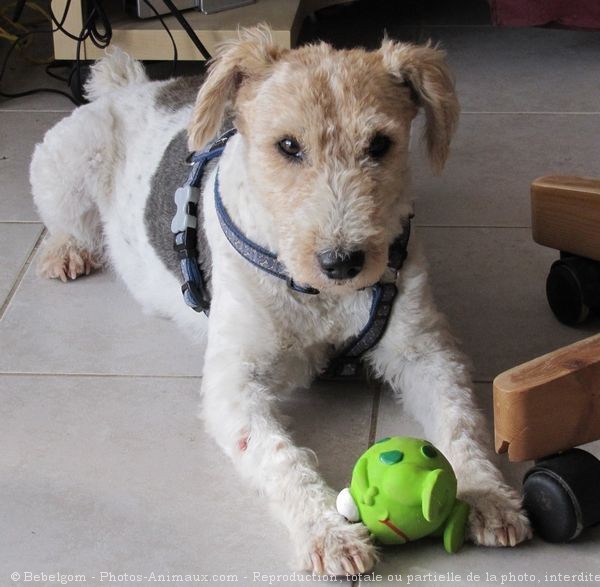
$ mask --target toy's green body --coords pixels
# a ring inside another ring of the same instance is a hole
[[[391,437],[379,441],[363,454],[354,467],[350,489],[350,493],[358,510],[361,520],[382,544],[401,544],[430,535],[443,536],[444,546],[448,552],[456,552],[462,546],[469,509],[465,503],[456,499],[457,481],[451,466],[444,456],[427,441],[405,437]]]

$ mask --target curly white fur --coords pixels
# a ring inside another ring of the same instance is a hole
[[[90,76],[85,84],[84,93],[86,98],[90,101],[95,100],[102,96],[122,87],[149,82],[148,78],[141,63],[131,57],[125,52],[119,48],[112,46],[106,49],[108,58],[97,61],[91,68]]]

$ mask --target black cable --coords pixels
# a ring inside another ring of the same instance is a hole
[[[79,37],[77,37],[76,54],[75,63],[72,68],[68,78],[68,83],[77,101],[81,104],[86,102],[83,86],[84,85],[81,74],[81,48],[84,40],[85,30],[87,19]]]
[[[82,30],[81,40],[83,41],[89,38],[96,47],[101,49],[105,48],[109,45],[112,38],[112,27],[109,19],[105,11],[101,0],[88,0],[88,6],[92,6]],[[100,23],[101,28],[97,27]]]
[[[69,84],[78,104],[85,103],[83,92],[83,82],[81,74],[82,63],[81,52],[82,43],[89,39],[93,45],[100,49],[104,49],[109,45],[112,38],[112,27],[101,0],[88,0],[88,12],[79,35],[73,34],[63,26],[72,0],[67,0],[63,14],[59,23],[50,6],[50,16],[55,26],[55,31],[59,31],[68,38],[77,42],[75,63],[68,77],[65,81]]]
[[[169,36],[172,44],[173,50],[173,61],[172,76],[176,75],[178,58],[178,52],[176,44],[171,32],[164,20],[149,0],[143,0],[144,2],[151,10],[159,20],[162,26],[165,30]]]
[[[16,23],[20,18],[25,7],[26,3],[27,0],[17,0],[15,4],[12,20],[12,21]]]
[[[59,28],[53,30],[51,26],[50,30],[33,31],[29,31],[23,34],[18,35],[18,37],[10,46],[3,60],[2,66],[0,68],[0,84],[5,74],[9,60],[12,54],[21,41],[35,34],[51,34],[59,30]],[[73,96],[66,92],[52,88],[36,88],[20,92],[10,92],[0,91],[0,96],[7,98],[15,98],[22,97],[39,93],[52,93],[64,96],[77,105],[78,105]],[[64,12],[63,12],[60,23],[54,19],[57,27],[62,27],[66,19],[71,2],[71,0],[67,0]],[[51,7],[50,5],[50,11],[51,17],[53,17]]]
[[[50,17],[54,21],[57,28],[56,30],[60,30],[65,31],[63,26],[68,14],[72,0],[67,0],[65,4],[65,8],[62,15],[60,23],[55,20],[53,11],[52,10],[52,0],[50,0],[49,5],[48,5]]]
[[[58,66],[50,63],[46,68],[46,73],[53,78],[69,83],[74,96],[60,90],[51,88],[38,88],[18,93],[0,92],[0,96],[11,98],[20,97],[42,92],[53,93],[65,96],[77,106],[84,102],[83,90],[81,50],[82,44],[88,39],[98,48],[102,49],[108,46],[112,38],[112,28],[107,15],[102,5],[102,0],[88,0],[89,12],[78,36],[65,29],[64,25],[71,5],[72,0],[67,0],[60,21],[55,16],[50,2],[49,11],[51,20],[55,27],[48,31],[32,31],[19,35],[8,50],[0,69],[0,83],[4,76],[10,56],[22,40],[34,34],[60,32],[70,39],[77,42],[75,63],[67,79],[52,73],[50,69]],[[209,60],[211,56],[187,21],[171,0],[162,0],[179,22],[199,51],[205,59]],[[173,48],[173,74],[176,74],[178,59],[177,46],[172,34],[162,17],[149,0],[143,0],[159,20],[170,38]]]
[[[54,69],[67,68],[72,67],[68,64],[57,61],[54,61],[46,65],[45,69],[45,73],[51,77],[68,84],[68,77],[64,77],[54,73],[50,70]]]
[[[52,93],[64,96],[70,100],[76,105],[78,105],[71,95],[64,91],[52,88],[37,88],[21,92],[8,92],[0,90],[0,96],[7,98],[14,98],[23,97],[39,93]],[[18,37],[12,44],[5,55],[0,71],[0,82],[1,82],[5,74],[10,57],[20,42],[31,35],[36,34],[46,33],[49,31],[30,31]]]
[[[187,21],[173,3],[172,0],[163,0],[163,2],[169,9],[172,14],[176,18],[188,35],[205,60],[210,60],[211,56]]]
[[[81,30],[79,37],[76,37],[77,42],[76,51],[76,61],[69,77],[69,84],[76,100],[81,104],[86,102],[83,88],[84,84],[81,73],[81,48],[84,42],[88,39],[99,49],[105,48],[109,45],[112,38],[112,28],[107,16],[99,0],[89,0],[91,4],[91,8]],[[98,28],[98,20],[104,28],[104,32],[101,32]]]

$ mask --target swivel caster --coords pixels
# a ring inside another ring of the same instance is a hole
[[[564,324],[572,326],[582,323],[589,317],[590,309],[600,306],[600,263],[582,257],[572,256],[561,254],[561,259],[552,264],[546,283],[546,292],[549,305],[558,320]]]
[[[600,483],[600,460],[591,454],[581,449],[573,449],[539,460],[525,475],[523,487],[524,497],[523,504],[529,515],[533,528],[540,537],[549,542],[567,542],[576,538],[584,528],[600,523],[600,497],[598,490]]]

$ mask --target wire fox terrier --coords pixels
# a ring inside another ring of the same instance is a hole
[[[90,101],[52,128],[35,150],[31,167],[32,193],[48,232],[40,259],[40,274],[68,281],[110,262],[143,307],[172,318],[206,348],[201,394],[205,426],[239,471],[269,502],[290,533],[301,568],[320,573],[337,574],[364,572],[373,567],[377,553],[363,524],[348,524],[335,509],[336,492],[320,478],[312,451],[296,446],[278,417],[277,400],[288,390],[305,386],[325,370],[334,353],[357,336],[371,316],[373,289],[389,271],[391,245],[406,231],[412,213],[407,164],[411,124],[420,109],[424,110],[426,147],[435,172],[444,166],[460,109],[443,53],[435,48],[384,40],[379,50],[336,50],[324,43],[288,50],[275,47],[266,26],[241,32],[239,40],[223,45],[204,80],[190,77],[151,83],[139,63],[117,50],[95,64],[86,90]],[[408,412],[423,426],[427,438],[446,455],[457,473],[459,497],[471,505],[467,536],[477,544],[510,547],[531,536],[519,497],[490,460],[488,428],[475,403],[468,367],[431,298],[425,263],[415,234],[411,235],[405,265],[392,276],[397,294],[385,330],[360,358],[374,376],[391,387]],[[198,192],[196,238],[198,261],[211,302],[209,318],[188,308],[181,297],[183,255],[174,250],[170,223],[175,211],[173,194],[189,178],[189,151],[204,149],[224,129],[237,128],[219,157],[207,163]],[[280,279],[238,253],[216,208],[216,191],[232,226],[260,251],[273,251],[288,280]]]

